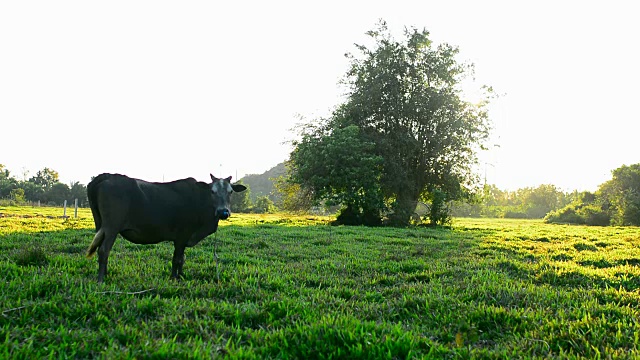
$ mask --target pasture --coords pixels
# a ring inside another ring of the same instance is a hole
[[[83,257],[94,233],[90,211],[83,208],[78,219],[61,219],[62,209],[1,208],[0,229],[0,358],[175,358],[179,359],[242,358],[324,359],[329,358],[395,359],[416,358],[637,358],[640,354],[640,228],[549,225],[538,221],[483,219],[455,219],[452,228],[376,228],[327,226],[328,218],[284,215],[234,215],[213,235],[186,251],[185,278],[181,281],[170,281],[172,244],[137,246],[118,237],[111,253],[105,284],[97,284],[97,260]],[[219,259],[219,280],[214,253],[216,246]]]

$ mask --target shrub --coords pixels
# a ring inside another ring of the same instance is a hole
[[[551,212],[543,219],[547,223],[552,223],[583,224],[595,226],[608,226],[610,223],[610,216],[606,211],[602,210],[599,206],[595,205],[571,204],[556,211]]]
[[[0,199],[0,206],[16,206],[18,205],[15,200],[5,199]]]
[[[583,218],[575,211],[575,205],[569,205],[561,209],[551,212],[544,217],[544,222],[549,223],[557,223],[580,224],[584,224],[585,222]]]
[[[341,209],[333,225],[355,225],[376,226],[380,226],[382,222],[380,217],[377,213],[375,209],[367,210],[369,209],[357,209],[357,210],[350,206]]]
[[[579,212],[582,216],[584,220],[585,224],[595,226],[606,226],[610,225],[611,219],[610,215],[606,211],[602,210],[599,206],[594,205],[591,205],[580,208]]]
[[[438,189],[432,191],[431,198],[431,206],[428,215],[431,225],[449,225],[451,222],[451,217],[448,205],[447,204],[447,195],[445,192]]]
[[[524,219],[528,218],[528,215],[524,212],[508,210],[504,212],[503,217],[503,218],[518,219]]]
[[[272,200],[270,199],[266,196],[260,196],[262,197],[258,197],[254,206],[252,209],[252,212],[260,214],[274,213],[277,210]]]
[[[17,188],[10,191],[10,198],[15,201],[15,202],[20,204],[25,202],[25,194],[24,189],[20,188]]]

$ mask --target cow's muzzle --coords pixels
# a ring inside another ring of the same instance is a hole
[[[223,220],[225,220],[230,217],[230,211],[227,209],[222,209],[217,211],[217,217]]]

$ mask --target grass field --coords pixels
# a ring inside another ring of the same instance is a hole
[[[273,215],[234,215],[217,233],[186,252],[185,279],[179,282],[169,280],[173,247],[170,243],[146,246],[133,245],[119,237],[111,253],[106,283],[97,284],[97,260],[83,257],[94,233],[90,211],[82,210],[79,218],[59,219],[62,209],[0,208],[0,213],[12,215],[0,219],[0,358],[137,358],[141,359],[273,358],[311,359],[342,358],[382,359],[387,358],[640,358],[640,248],[640,228],[564,226],[544,224],[540,221],[481,219],[455,219],[452,229],[414,228],[402,229],[328,226],[326,218]],[[219,280],[213,251],[216,241],[220,268]]]

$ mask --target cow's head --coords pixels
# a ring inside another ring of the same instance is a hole
[[[241,192],[247,189],[245,186],[240,184],[231,184],[230,182],[232,177],[230,176],[227,178],[219,179],[210,174],[212,181],[211,186],[211,190],[215,208],[216,216],[221,219],[227,219],[230,215],[230,211],[229,207],[230,203],[230,197],[233,192]]]

